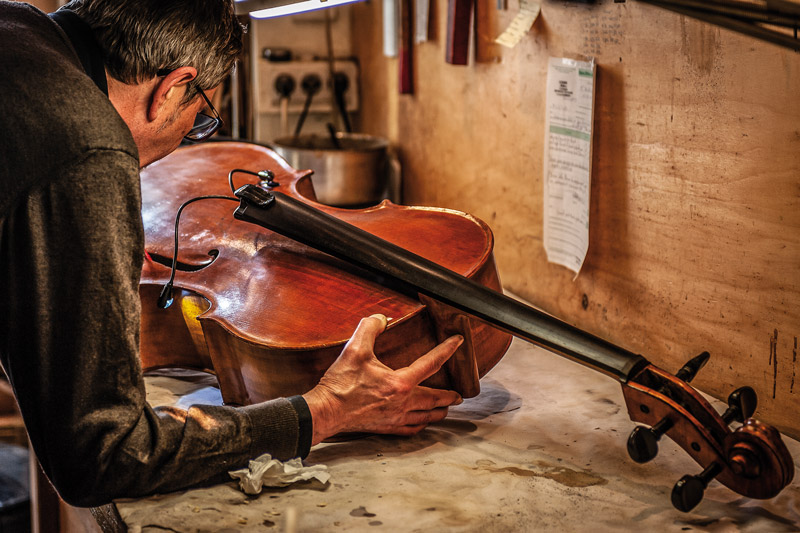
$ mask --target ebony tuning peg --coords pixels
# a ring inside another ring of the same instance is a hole
[[[674,425],[669,418],[665,418],[650,428],[643,426],[637,426],[631,433],[627,442],[627,450],[632,460],[639,463],[644,463],[653,459],[658,454],[658,439]],[[711,356],[708,352],[703,352],[687,362],[676,374],[677,378],[687,383],[691,381],[707,362]],[[665,391],[665,395],[669,396],[669,392]]]
[[[728,396],[728,409],[723,413],[721,417],[726,424],[730,424],[733,421],[742,422],[752,416],[755,411],[757,404],[757,396],[755,391],[749,385],[735,390]]]
[[[683,512],[687,512],[691,510],[699,504],[703,497],[705,489],[710,481],[722,472],[722,468],[717,462],[712,462],[700,475],[685,475],[675,484],[671,496],[671,500],[675,508]]]
[[[710,358],[710,354],[706,351],[689,360],[676,374],[677,378],[687,383],[691,381],[695,377],[699,370],[703,368]]]
[[[657,443],[661,436],[673,426],[672,420],[665,418],[651,428],[644,426],[637,426],[631,433],[627,442],[627,448],[630,458],[638,463],[644,463],[653,459],[658,454],[658,445]]]

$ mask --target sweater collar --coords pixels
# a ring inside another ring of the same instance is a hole
[[[61,9],[48,15],[51,19],[59,25],[66,34],[74,48],[86,73],[104,94],[108,95],[108,89],[102,49],[96,40],[90,26],[73,11],[65,9]]]

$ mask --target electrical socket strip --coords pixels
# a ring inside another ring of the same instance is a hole
[[[321,90],[313,96],[309,110],[310,113],[322,113],[331,112],[335,105],[330,80],[329,64],[327,60],[277,62],[279,61],[260,61],[258,96],[260,113],[280,113],[281,107],[281,96],[276,88],[276,80],[282,75],[287,75],[294,80],[295,87],[289,98],[288,113],[301,113],[306,100],[306,96],[301,87],[303,78],[307,75],[318,75],[322,83]],[[335,71],[344,73],[348,79],[348,88],[344,94],[346,108],[348,112],[358,111],[359,104],[358,67],[355,60],[336,60],[334,64]]]

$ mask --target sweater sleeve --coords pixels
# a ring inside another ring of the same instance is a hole
[[[174,408],[153,408],[147,404],[139,356],[140,308],[138,289],[143,250],[143,241],[137,161],[129,154],[113,150],[92,150],[86,157],[23,197],[0,224],[0,284],[7,316],[0,321],[0,358],[14,388],[35,451],[46,473],[66,502],[80,506],[95,506],[120,498],[174,490],[212,480],[264,452],[285,460],[309,449],[301,430],[296,398],[275,400],[243,408],[197,405],[185,410]]]

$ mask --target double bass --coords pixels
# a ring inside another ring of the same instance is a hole
[[[499,362],[515,335],[619,380],[631,419],[642,424],[634,428],[626,444],[630,457],[640,463],[655,458],[660,437],[668,435],[704,469],[700,474],[684,476],[674,487],[671,501],[679,510],[688,511],[701,501],[705,487],[713,478],[748,498],[772,498],[791,482],[795,466],[777,430],[752,418],[756,402],[754,390],[746,386],[731,393],[728,410],[720,415],[689,383],[710,357],[702,352],[673,375],[651,364],[647,359],[502,294],[492,252],[492,233],[481,220],[447,209],[398,206],[387,202],[362,210],[341,209],[316,203],[309,172],[294,169],[268,148],[255,144],[221,142],[182,148],[141,172],[146,249],[140,288],[142,303],[142,362],[144,369],[171,366],[199,368],[216,374],[225,403],[242,405],[311,390],[338,355],[361,317],[379,312],[390,319],[374,350],[380,360],[394,369],[409,365],[414,354],[424,353],[448,336],[458,333],[466,339],[444,367],[424,384],[455,390],[465,398],[479,394],[481,377]],[[743,423],[733,431],[728,425],[735,421]]]

